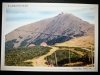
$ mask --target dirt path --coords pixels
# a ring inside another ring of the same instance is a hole
[[[49,50],[51,51],[46,54],[39,57],[35,58],[31,60],[27,60],[26,62],[32,62],[32,65],[35,67],[48,67],[52,65],[48,65],[44,63],[46,62],[45,57],[46,57],[50,55],[58,49],[57,47],[50,47],[53,49]]]
[[[74,50],[74,48],[58,48],[61,50],[69,50],[67,51],[71,50],[70,51],[77,54],[81,56],[84,56],[83,52]]]
[[[77,51],[73,49],[69,49],[70,51],[79,55],[84,56],[83,52]],[[67,50],[67,49],[66,48],[66,50]]]
[[[70,51],[82,56],[84,55],[82,52],[76,51],[73,49],[61,48],[53,46],[48,46],[52,48],[53,49],[49,50],[51,51],[46,54],[39,57],[34,58],[31,60],[27,60],[24,62],[32,62],[32,65],[35,67],[50,67],[48,66],[53,67],[53,65],[48,65],[44,63],[46,62],[45,57],[46,57],[53,54],[55,51],[59,50],[63,50],[63,49],[67,50],[71,50]]]

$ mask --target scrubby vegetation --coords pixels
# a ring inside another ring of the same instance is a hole
[[[51,63],[56,66],[61,66],[66,63],[70,63],[72,61],[76,61],[81,58],[80,56],[70,51],[70,55],[69,56],[69,51],[65,50],[57,50],[59,51],[55,51],[52,55],[46,57],[45,60],[46,58],[48,62]],[[56,62],[56,58],[57,60],[57,65]],[[55,54],[56,54],[56,55],[55,56]]]
[[[52,45],[54,45],[56,43],[60,43],[65,41],[71,39],[71,37],[65,36],[60,36],[60,35],[56,37],[51,40],[49,40],[48,39],[47,44]]]
[[[21,43],[20,47],[25,47],[27,45],[27,41],[31,39],[32,38],[28,38],[23,41]]]
[[[76,53],[65,49],[66,50],[61,50],[63,49],[55,51],[52,55],[50,55],[45,58],[47,61],[46,63],[49,64],[53,64],[55,66],[64,66],[64,64],[66,64],[78,62],[84,62],[81,64],[79,64],[79,66],[85,65],[88,64],[93,64],[94,62],[94,55],[93,57],[94,53],[92,56],[90,51],[87,51],[77,47],[75,47],[75,51],[76,50],[80,52],[83,51],[81,52],[85,54],[82,56],[80,56],[80,55]],[[72,47],[71,46],[71,48],[72,48]],[[77,65],[77,66],[78,66],[78,65]]]
[[[9,49],[13,48],[14,44],[14,42],[15,44],[17,39],[12,39],[14,40],[7,41],[5,44],[5,49]]]
[[[48,51],[52,48],[40,46],[35,46],[33,47],[28,47],[18,48],[14,48],[7,50],[6,49],[5,56],[5,65],[12,66],[31,66],[31,62],[25,62],[23,61],[28,60],[42,55],[46,54],[48,52],[50,52]]]
[[[31,42],[36,45],[40,45],[45,39],[36,38],[34,42]]]
[[[36,38],[34,42],[33,43],[37,45],[38,45],[44,41],[47,41],[45,42],[49,45],[54,45],[56,43],[60,43],[70,39],[72,38],[67,36],[61,36],[59,35],[51,39],[49,38],[43,38],[45,39],[40,38]],[[50,35],[50,34],[49,33],[49,35]]]

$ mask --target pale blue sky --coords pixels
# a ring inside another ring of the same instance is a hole
[[[30,23],[31,23],[44,19],[56,16],[57,15],[62,12],[66,13],[70,13],[84,20],[90,22],[88,23],[92,23],[94,24],[96,12],[97,12],[95,8],[95,6],[89,5],[91,6],[84,5],[80,6],[82,5],[75,5],[59,4],[31,4],[26,7],[6,7],[6,28],[7,28],[5,32],[6,32],[6,34],[17,28],[21,26],[26,25]]]

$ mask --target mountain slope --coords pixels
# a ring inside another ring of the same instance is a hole
[[[80,47],[91,48],[91,45],[93,48],[94,44],[94,37],[92,36],[81,36],[83,37],[74,38],[68,41],[62,43],[58,43],[54,45],[57,46],[64,46],[67,47],[65,46],[70,47]]]
[[[93,36],[94,34],[94,25],[87,23],[89,22],[84,21],[77,17],[71,14],[65,14],[61,13],[63,14],[58,14],[57,16],[43,20],[33,23],[31,23],[31,24],[20,27],[10,33],[9,32],[6,36],[6,49],[14,47],[18,47],[21,46],[19,47],[29,46],[27,45],[34,43],[32,44],[40,45],[40,43],[45,42],[49,45],[54,45],[55,43],[59,43],[67,41],[74,38],[75,37],[77,38],[78,37],[90,35]]]

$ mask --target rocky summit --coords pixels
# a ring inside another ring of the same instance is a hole
[[[31,44],[37,45],[41,45],[41,44],[45,43],[45,45],[55,45],[53,44],[64,42],[70,40],[74,38],[90,35],[92,35],[93,37],[94,33],[94,25],[87,22],[71,14],[65,13],[61,13],[51,18],[46,19],[38,21],[38,22],[33,23],[26,25],[23,26],[18,28],[11,32],[6,35],[5,40],[6,40],[5,45],[6,49],[12,48],[23,47],[27,47]]]

